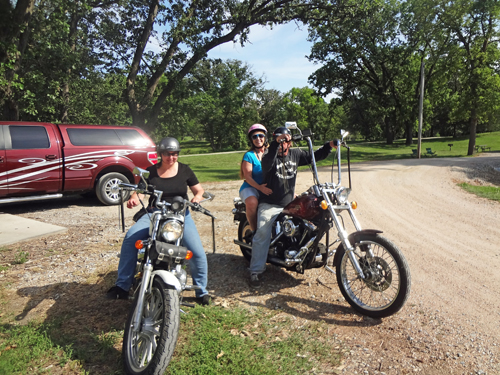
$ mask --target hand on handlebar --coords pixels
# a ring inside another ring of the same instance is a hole
[[[330,143],[330,147],[333,148],[337,149],[340,144],[339,140],[337,139],[333,140],[331,140]]]
[[[127,202],[127,208],[131,209],[139,205],[140,205],[140,200],[137,194],[133,194]]]
[[[289,142],[292,138],[290,134],[280,134],[276,139],[276,140],[278,143]]]
[[[192,203],[198,204],[203,198],[204,197],[200,197],[194,196],[191,200]]]

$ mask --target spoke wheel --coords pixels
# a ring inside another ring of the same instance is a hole
[[[174,351],[178,335],[180,320],[179,296],[174,289],[167,289],[166,284],[159,278],[154,278],[151,293],[145,296],[144,307],[141,317],[141,322],[138,330],[134,330],[133,321],[137,312],[137,299],[127,322],[124,336],[122,352],[126,373],[133,375],[159,375],[164,373],[170,361]]]
[[[356,272],[342,244],[338,247],[335,258],[337,281],[340,289],[347,302],[357,311],[368,316],[378,318],[392,315],[400,310],[405,303],[410,293],[411,281],[409,267],[401,251],[390,241],[380,235],[366,234],[358,234],[352,244],[355,248],[354,255],[358,261],[365,277],[363,280]]]

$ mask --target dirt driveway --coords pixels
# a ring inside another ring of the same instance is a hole
[[[500,185],[500,157],[496,153],[473,158],[404,160],[355,164],[352,168],[353,197],[358,203],[357,216],[363,227],[384,230],[384,235],[400,246],[409,263],[412,276],[411,296],[403,310],[395,316],[378,320],[363,317],[353,312],[342,298],[333,276],[323,269],[311,270],[302,275],[286,272],[273,266],[268,267],[264,280],[265,286],[257,293],[247,287],[247,264],[232,241],[237,232],[230,212],[241,181],[203,184],[205,190],[215,193],[217,199],[204,205],[216,215],[216,253],[212,254],[211,221],[199,214],[194,215],[209,258],[209,286],[217,304],[252,306],[258,305],[290,315],[299,323],[305,320],[322,320],[329,324],[328,334],[336,334],[346,345],[346,359],[340,368],[319,370],[318,374],[336,373],[355,374],[500,374],[500,225],[500,204],[465,193],[456,183],[464,181]],[[113,302],[98,300],[99,309],[93,310],[88,306],[113,283],[117,264],[116,256],[122,236],[116,207],[102,207],[95,201],[71,196],[60,201],[0,207],[1,211],[68,227],[68,233],[14,245],[0,252],[2,264],[12,262],[17,253],[30,252],[30,262],[13,266],[0,275],[7,288],[11,311],[20,322],[39,317],[50,317],[55,309],[74,308],[81,298],[71,298],[73,292],[88,293],[85,306],[80,308],[102,325],[105,320],[118,317],[127,311]],[[296,192],[302,192],[312,184],[311,172],[301,171]],[[324,169],[320,172],[320,181],[329,180],[331,171]],[[127,211],[127,227],[131,224],[132,212]],[[92,288],[83,290],[81,286],[92,284]],[[94,368],[92,373],[106,373]]]

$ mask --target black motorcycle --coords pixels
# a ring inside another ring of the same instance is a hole
[[[337,155],[338,183],[331,182],[319,183],[311,138],[313,134],[308,129],[302,133],[295,122],[286,123],[287,128],[298,131],[292,136],[295,141],[305,140],[312,156],[311,168],[313,173],[314,185],[296,198],[285,207],[274,223],[267,262],[282,268],[300,273],[312,268],[324,267],[336,276],[338,286],[347,302],[360,313],[375,318],[385,317],[396,313],[403,307],[410,293],[411,279],[409,266],[403,254],[395,244],[381,235],[382,231],[373,229],[362,229],[354,213],[358,203],[348,201],[351,188],[349,149],[345,140],[348,133],[342,130]],[[246,215],[244,202],[235,197],[233,213],[235,222],[239,222],[238,231],[238,239],[233,242],[239,246],[244,257],[250,262],[252,254],[252,234]],[[341,147],[347,148],[349,179],[349,189],[341,185]],[[345,229],[343,215],[346,211],[356,230],[349,234]],[[338,237],[331,243],[329,236],[333,227]],[[330,246],[339,243],[335,250]]]
[[[164,373],[174,352],[179,331],[182,294],[184,290],[195,290],[197,286],[187,284],[187,274],[185,268],[187,262],[194,254],[185,247],[181,246],[184,230],[184,220],[187,208],[215,218],[211,213],[200,205],[186,200],[181,197],[173,197],[171,203],[161,200],[162,192],[147,184],[145,179],[149,176],[149,172],[136,167],[133,174],[141,176],[139,185],[120,183],[120,189],[155,196],[154,212],[143,212],[150,217],[150,227],[148,240],[135,242],[138,253],[138,262],[133,286],[134,294],[134,302],[125,327],[122,354],[126,373],[132,375],[159,375]],[[204,192],[204,201],[213,199],[213,195]]]

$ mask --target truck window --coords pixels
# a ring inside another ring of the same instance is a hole
[[[131,146],[144,146],[150,143],[145,139],[144,139],[140,133],[134,129],[120,129],[116,130],[118,135],[122,141],[124,145]]]
[[[46,149],[50,148],[50,143],[48,135],[45,126],[18,126],[10,125],[9,128],[11,137],[12,149]]]
[[[134,129],[101,129],[79,128],[67,128],[68,135],[72,144],[76,146],[120,146],[124,145],[131,146],[143,146],[146,141],[141,135],[141,134]]]
[[[78,128],[68,128],[67,130],[71,143],[76,146],[120,146],[123,144],[118,137],[113,129],[100,129]]]

